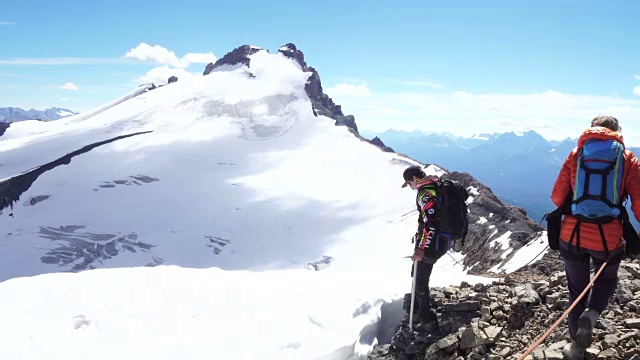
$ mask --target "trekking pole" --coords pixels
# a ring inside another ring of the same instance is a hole
[[[517,360],[522,360],[546,340],[546,339],[560,324],[580,301],[592,287],[595,281],[604,269],[608,262],[604,262],[589,284],[585,288],[582,292],[574,301],[571,305],[543,335],[522,354]]]
[[[464,257],[458,260],[456,260],[454,256],[450,253],[450,250],[448,250],[446,254],[450,256],[448,257],[451,257],[454,262],[453,266],[454,265],[458,265],[460,262],[460,261],[464,260]]]
[[[413,278],[412,282],[411,299],[410,308],[409,321],[409,325],[410,331],[412,331],[413,321],[414,308],[415,296],[416,279],[417,275],[417,261],[414,260],[413,269]]]

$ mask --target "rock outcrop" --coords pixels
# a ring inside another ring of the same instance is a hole
[[[385,151],[388,152],[395,152],[393,148],[390,147],[385,145],[381,139],[377,136],[370,140],[368,140],[370,143],[379,147]]]
[[[0,122],[0,136],[2,136],[10,126],[11,123]]]
[[[304,88],[312,103],[314,114],[326,116],[335,120],[337,125],[345,125],[355,133],[359,133],[357,127],[354,115],[344,115],[341,106],[334,103],[328,95],[324,93],[319,75],[315,68],[308,66],[304,60],[304,56],[302,52],[296,48],[295,44],[289,43],[280,48],[279,52],[288,57],[296,60],[304,72],[312,72]]]
[[[335,126],[345,126],[360,139],[378,147],[382,150],[388,152],[394,152],[393,149],[385,145],[380,138],[376,137],[372,140],[366,139],[359,134],[354,115],[344,115],[341,105],[337,105],[323,90],[319,74],[316,69],[306,64],[303,52],[298,49],[294,44],[288,43],[280,48],[279,51],[283,55],[295,60],[301,67],[303,71],[311,73],[305,86],[305,90],[312,103],[312,110],[316,116],[320,115],[329,117],[335,121]]]
[[[469,231],[466,238],[464,247],[457,247],[465,256],[463,264],[468,273],[483,274],[496,265],[503,264],[509,261],[519,249],[530,242],[541,238],[544,228],[529,218],[524,209],[505,204],[497,198],[489,188],[467,173],[457,172],[449,172],[445,177],[459,182],[468,189],[472,200],[468,206],[469,214]],[[508,248],[497,243],[497,239],[508,235]]]
[[[263,49],[253,46],[247,45],[243,45],[228,53],[214,63],[209,63],[204,70],[203,75],[208,75],[215,69],[225,65],[234,66],[239,64],[244,65],[248,67],[250,66],[250,60],[249,56]]]

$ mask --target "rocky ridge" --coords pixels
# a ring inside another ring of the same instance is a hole
[[[404,319],[390,343],[375,348],[367,359],[374,360],[448,359],[452,360],[473,359],[488,359],[493,360],[516,359],[548,329],[552,326],[569,305],[565,273],[556,269],[561,264],[556,251],[542,259],[542,266],[525,268],[487,285],[462,283],[458,286],[431,289],[432,305],[437,309],[441,332],[437,336],[408,331],[408,316]],[[593,342],[587,351],[586,359],[627,359],[640,360],[640,267],[636,259],[624,259],[619,271],[619,285],[608,307],[597,322],[594,331]],[[525,358],[530,360],[563,359],[562,348],[569,342],[565,318],[549,338]],[[411,294],[405,294],[404,309],[408,312]]]
[[[530,219],[524,209],[508,205],[499,200],[492,190],[467,173],[457,172],[448,172],[444,177],[460,182],[467,189],[473,199],[468,205],[469,230],[466,238],[464,248],[458,245],[456,249],[466,256],[462,262],[466,271],[471,274],[485,274],[494,267],[509,261],[520,248],[532,241],[544,241],[542,234],[545,229],[537,223]],[[505,235],[508,235],[508,248],[503,247],[496,240]]]

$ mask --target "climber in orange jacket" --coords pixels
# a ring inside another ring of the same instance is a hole
[[[600,314],[606,307],[617,286],[617,272],[624,253],[623,229],[621,221],[618,219],[602,224],[603,233],[601,234],[598,224],[582,222],[572,215],[565,215],[561,226],[559,250],[565,265],[569,291],[569,299],[571,304],[587,286],[590,281],[590,262],[592,258],[597,271],[606,260],[607,265],[596,281],[588,296],[584,296],[568,316],[569,331],[572,342],[562,350],[570,359],[583,359],[586,348],[591,344],[593,327]],[[580,151],[588,140],[615,140],[623,145],[622,130],[616,118],[609,116],[598,116],[592,120],[591,127],[584,131],[578,141],[578,145],[567,157],[556,180],[551,197],[556,206],[560,207],[573,193],[576,183]],[[631,196],[633,213],[640,222],[640,165],[636,156],[630,150],[625,150],[623,156],[622,179],[620,183],[620,199],[623,200],[627,194]],[[579,223],[579,232],[574,229]],[[578,233],[578,242],[575,238]]]

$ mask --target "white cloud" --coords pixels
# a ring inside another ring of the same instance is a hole
[[[179,59],[174,52],[158,45],[152,46],[145,43],[140,43],[138,46],[130,50],[125,54],[125,58],[149,62],[162,65],[166,65],[178,68],[184,68],[188,67],[192,64],[207,64],[211,62],[215,62],[218,58],[212,53],[188,53]]]
[[[0,25],[15,25],[15,23],[14,22],[10,22],[0,21]]]
[[[80,89],[75,85],[76,84],[69,82],[67,82],[63,84],[63,85],[59,87],[59,89],[68,90],[74,90],[76,91]]]
[[[366,84],[358,85],[353,85],[345,83],[340,83],[333,87],[325,89],[325,93],[327,93],[330,97],[334,95],[340,95],[352,97],[365,97],[370,95],[370,91],[368,89]]]
[[[635,78],[636,80],[640,80],[640,75],[637,75],[636,73]]]
[[[195,77],[196,75],[189,72],[182,68],[172,68],[166,65],[164,66],[156,67],[148,71],[145,75],[140,77],[136,79],[137,82],[142,83],[153,83],[157,85],[167,84],[169,77],[174,76],[178,77],[179,81],[183,81],[187,79]]]
[[[70,65],[93,64],[123,64],[132,63],[138,61],[144,61],[162,65],[167,65],[182,68],[186,68],[193,64],[207,64],[211,62],[215,62],[218,58],[212,53],[187,53],[182,58],[178,59],[174,52],[160,46],[151,46],[142,42],[141,44],[127,52],[124,57],[116,58],[101,58],[67,57],[35,58],[22,58],[0,59],[0,65]],[[5,26],[13,23],[4,23]],[[4,25],[1,21],[0,25]]]
[[[130,50],[125,54],[125,58],[133,60],[144,61],[162,65],[151,69],[144,75],[136,78],[136,82],[141,83],[153,83],[157,85],[167,84],[169,77],[176,76],[179,80],[184,81],[201,74],[202,69],[200,69],[198,74],[192,73],[185,70],[192,64],[206,64],[217,61],[217,57],[212,53],[187,53],[179,59],[174,52],[158,45],[152,46],[142,42],[138,46]]]
[[[640,95],[640,86],[636,86],[635,88],[634,86],[633,93],[636,95]]]
[[[180,59],[182,63],[188,66],[191,64],[204,64],[215,63],[217,57],[212,53],[188,53]]]
[[[424,81],[409,81],[393,80],[389,80],[390,82],[399,84],[408,85],[412,85],[424,87],[427,87],[439,89],[445,88],[442,85],[436,82],[430,80]]]
[[[182,67],[182,62],[176,57],[175,53],[159,45],[151,46],[145,43],[140,43],[138,46],[128,51],[125,55],[126,58],[139,60],[142,61],[146,61],[159,64],[170,65],[176,67]]]

